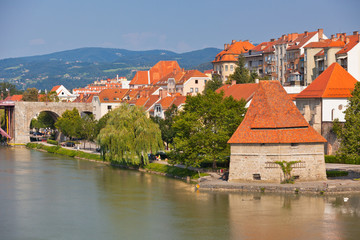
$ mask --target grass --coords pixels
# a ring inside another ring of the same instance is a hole
[[[163,164],[155,163],[151,163],[143,167],[144,169],[161,173],[165,173],[166,175],[179,177],[181,178],[185,178],[190,175],[191,179],[195,179],[199,178],[199,173],[196,171],[184,168],[181,168],[173,166]],[[209,175],[205,173],[204,173],[200,173],[200,177]]]
[[[47,143],[54,145],[58,145],[58,141],[53,140],[49,139],[47,139]]]
[[[336,177],[347,176],[348,174],[348,172],[346,171],[330,170],[328,170],[326,171],[327,177]]]
[[[47,146],[42,144],[34,143],[28,143],[26,146],[26,147],[34,149],[41,149],[46,151],[50,153],[58,154],[67,156],[71,157],[75,157],[87,159],[100,161],[102,160],[99,154],[93,154],[75,150],[73,150],[62,148],[59,146]]]

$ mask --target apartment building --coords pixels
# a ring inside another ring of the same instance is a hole
[[[213,64],[213,68],[214,72],[220,75],[221,77],[222,82],[226,82],[228,79],[229,75],[233,74],[237,65],[236,64],[238,60],[238,56],[241,54],[245,53],[250,49],[254,47],[256,47],[247,40],[245,41],[240,41],[232,40],[231,44],[224,44],[224,50],[217,54],[214,61],[212,62]]]

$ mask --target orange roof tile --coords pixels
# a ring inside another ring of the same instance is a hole
[[[58,86],[54,86],[51,90],[50,93],[52,91],[56,91],[62,86],[60,85],[56,85]]]
[[[9,96],[4,99],[6,101],[21,101],[23,96],[21,95],[11,95],[13,96]]]
[[[171,106],[175,99],[175,97],[172,97],[168,96],[164,98],[159,101],[159,102],[157,103],[161,105],[163,110],[165,110],[169,108]]]
[[[258,90],[256,92],[248,109],[244,119],[230,139],[227,143],[305,143],[326,142],[326,140],[309,125],[291,100],[286,92],[278,81],[260,81]]]
[[[337,63],[336,62],[332,64],[322,73],[306,88],[298,94],[296,98],[347,98],[351,96],[351,93],[354,88],[357,81],[354,77],[350,74]]]
[[[348,36],[349,38],[349,43],[346,44],[343,49],[342,49],[338,52],[335,54],[343,54],[348,52],[349,51],[358,44],[359,44],[359,36],[358,34],[356,35],[352,35]]]
[[[216,90],[217,93],[220,93],[222,91],[224,92],[224,96],[227,97],[232,96],[234,99],[239,100],[243,99],[247,102],[252,98],[258,87],[258,84],[256,83],[250,83],[246,84],[239,84],[229,85],[225,85]]]
[[[241,54],[242,53],[246,52],[250,49],[254,48],[255,46],[249,42],[247,41],[239,41],[233,43],[225,50],[224,50],[217,54],[213,63],[216,62],[233,61],[237,61],[237,56]]]
[[[157,82],[162,78],[170,73],[174,71],[180,71],[181,69],[177,62],[178,61],[159,61],[159,62],[152,67],[151,67],[149,71],[137,71],[133,79],[131,80],[130,85],[148,85],[153,84]]]
[[[155,103],[159,101],[160,97],[159,95],[151,95],[150,94],[149,99],[144,106],[147,110],[152,107]]]
[[[124,97],[125,97],[129,90],[130,89],[104,89],[98,94],[100,102],[106,102],[111,103],[122,102]]]
[[[181,96],[181,95],[179,96],[175,96],[175,99],[173,103],[174,104],[178,107],[182,104],[185,104],[186,100],[186,96]]]

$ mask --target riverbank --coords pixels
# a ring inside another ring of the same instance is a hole
[[[291,193],[298,194],[302,193],[321,194],[327,194],[360,193],[360,165],[342,164],[326,163],[326,170],[343,170],[349,172],[349,175],[344,177],[330,178],[325,181],[303,182],[296,182],[292,184],[260,183],[252,182],[230,182],[223,180],[221,175],[217,173],[210,173],[206,174],[176,166],[171,166],[162,161],[151,163],[142,168],[127,166],[116,163],[102,161],[98,153],[90,153],[90,151],[74,150],[44,143],[31,143],[26,147],[42,151],[64,155],[80,159],[98,162],[120,168],[137,170],[143,172],[165,176],[188,181],[189,182],[197,181],[196,188],[201,191],[243,192],[268,192]]]
[[[201,182],[197,186],[199,190],[204,191],[251,192],[270,192],[293,193],[298,194],[302,193],[321,194],[333,194],[356,193],[360,193],[360,165],[338,164],[326,163],[326,170],[341,170],[349,172],[348,176],[332,178],[329,178],[325,181],[303,182],[296,182],[293,184],[260,183],[252,182],[230,182],[222,180],[220,175],[213,174],[209,177],[201,178]]]
[[[46,143],[29,143],[25,146],[28,148],[51,153],[72,157],[79,159],[87,160],[96,162],[108,165],[115,167],[126,169],[137,170],[142,172],[146,172],[154,174],[161,175],[178,179],[184,180],[190,182],[198,179],[198,178],[207,176],[209,174],[203,173],[199,173],[198,171],[169,165],[163,161],[150,162],[152,163],[142,167],[126,165],[121,164],[117,162],[113,162],[103,161],[99,153],[86,150],[85,151],[80,149],[74,150],[68,147],[64,147],[56,146]]]

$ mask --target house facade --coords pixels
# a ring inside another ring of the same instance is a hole
[[[255,46],[248,41],[249,40],[243,41],[238,41],[232,40],[231,44],[224,44],[224,50],[217,54],[213,62],[213,68],[214,72],[220,75],[222,82],[226,82],[228,79],[229,75],[233,74],[237,65],[236,64],[238,60],[238,56],[243,53],[247,52],[250,49],[254,47]]]
[[[77,96],[73,94],[69,91],[62,85],[56,85],[58,86],[54,86],[51,90],[52,91],[50,92],[55,91],[60,101],[65,102],[71,102],[75,100]]]
[[[309,124],[328,141],[325,147],[325,154],[334,154],[339,147],[339,143],[335,135],[332,130],[333,122],[336,118],[341,122],[345,122],[345,116],[344,111],[347,109],[348,99],[351,95],[351,93],[355,86],[357,80],[343,68],[336,62],[332,64],[323,72],[306,88],[296,96],[296,106]]]

